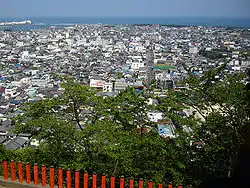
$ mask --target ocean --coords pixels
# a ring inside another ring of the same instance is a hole
[[[29,18],[33,23],[30,25],[24,25],[4,26],[0,26],[0,30],[9,29],[14,30],[26,30],[39,29],[43,29],[47,28],[51,26],[62,27],[66,27],[73,26],[77,24],[152,24],[171,25],[194,26],[210,26],[233,27],[237,27],[250,28],[250,18],[110,18],[105,17],[101,18]],[[0,18],[0,22],[11,21],[21,21],[26,19],[15,18],[3,19]]]

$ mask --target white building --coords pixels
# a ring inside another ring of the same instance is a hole
[[[66,39],[68,39],[70,35],[68,31],[66,34]]]
[[[19,41],[17,41],[16,46],[19,47],[23,47],[24,45],[24,43]]]
[[[159,73],[155,73],[155,79],[158,80],[170,80],[171,79],[170,74],[168,74],[165,72],[161,72]]]
[[[11,82],[12,86],[17,87],[21,87],[23,83],[20,81],[13,81]]]
[[[130,84],[124,81],[126,80],[122,79],[117,79],[114,86],[114,91],[119,92],[126,89],[129,85]]]
[[[163,117],[163,113],[161,112],[148,112],[147,115],[148,119],[152,122],[158,122],[159,119],[160,121]]]
[[[197,47],[190,47],[189,52],[191,54],[197,54],[199,51]]]
[[[66,44],[67,42],[68,46],[72,46],[73,44],[73,40],[71,39],[66,39]]]
[[[113,83],[111,82],[105,82],[103,86],[103,92],[112,92],[113,90]]]
[[[136,60],[134,60],[131,65],[131,70],[134,71],[139,71],[140,68],[145,67],[145,62],[140,61]]]
[[[9,97],[13,98],[19,95],[20,93],[15,90],[18,88],[14,87],[12,88],[5,88],[5,91],[4,96],[5,94],[5,99],[9,99]]]
[[[28,59],[29,57],[29,52],[28,51],[24,51],[21,57],[23,59]]]
[[[47,87],[48,81],[44,79],[33,79],[32,78],[31,83],[33,86],[43,87]]]
[[[90,87],[94,88],[98,88],[103,89],[105,82],[105,81],[97,79],[92,79],[91,77],[90,82]]]

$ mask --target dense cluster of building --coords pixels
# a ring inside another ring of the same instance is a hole
[[[103,96],[115,96],[121,91],[130,86],[136,87],[138,92],[147,87],[154,81],[157,85],[157,93],[162,93],[167,89],[176,90],[186,87],[178,83],[186,77],[189,71],[198,76],[202,76],[207,70],[217,67],[227,62],[224,72],[231,73],[245,70],[250,64],[250,30],[246,29],[206,27],[173,27],[158,25],[77,25],[73,27],[61,28],[51,27],[47,29],[23,31],[0,31],[0,144],[4,143],[7,149],[14,149],[21,148],[30,141],[30,135],[16,135],[8,131],[13,127],[10,119],[22,113],[20,106],[26,102],[32,102],[49,97],[55,97],[61,94],[60,81],[52,74],[66,75],[73,78],[82,84],[88,85],[99,90],[98,95]],[[149,112],[149,119],[156,122],[163,117],[158,112]]]

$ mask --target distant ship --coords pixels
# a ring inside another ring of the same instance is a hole
[[[4,26],[15,25],[25,25],[32,24],[32,21],[30,20],[23,20],[25,21],[21,21],[7,22],[0,22],[0,26]]]

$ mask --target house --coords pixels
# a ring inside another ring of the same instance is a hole
[[[163,118],[163,113],[162,112],[152,111],[153,112],[148,112],[147,115],[148,119],[152,122],[157,122]]]
[[[8,108],[0,108],[0,117],[6,115],[7,115],[8,111],[9,111]]]
[[[92,78],[91,77],[89,86],[93,88],[99,89],[103,89],[105,83],[106,82],[100,79],[96,79]]]
[[[3,135],[8,136],[9,130],[11,128],[12,124],[11,125],[11,120],[7,120],[9,119],[6,120],[1,122],[0,125],[0,135]]]
[[[103,86],[103,92],[112,92],[113,90],[113,83],[111,82],[105,82]]]
[[[189,49],[189,53],[192,54],[197,54],[199,51],[197,47],[190,47]]]
[[[9,99],[14,98],[19,95],[19,92],[17,92],[17,87],[13,87],[9,88],[6,88],[5,91],[5,99]]]
[[[146,63],[143,61],[138,60],[134,60],[131,65],[131,70],[132,72],[139,71],[139,69],[146,66]]]
[[[125,79],[117,79],[114,85],[114,91],[119,92],[126,89],[129,85],[130,84],[126,82]]]
[[[131,66],[130,68],[132,72],[138,71],[139,69],[139,68],[147,66],[145,65],[147,64],[143,61],[143,57],[141,56],[129,56],[128,58],[130,59],[125,63],[130,66]]]
[[[28,59],[29,57],[29,52],[28,51],[24,51],[22,54],[21,58],[24,59]]]
[[[174,130],[175,128],[172,122],[170,121],[172,120],[158,120],[157,125],[158,134],[163,137],[165,138],[169,137],[170,138],[174,138],[175,136],[175,132]]]
[[[118,92],[112,91],[111,92],[109,91],[105,92],[99,92],[96,94],[97,96],[108,97],[114,97],[118,95]]]
[[[12,124],[11,120],[6,120],[2,122],[1,125],[7,128],[9,128],[13,125]]]
[[[13,150],[24,148],[27,144],[28,143],[27,140],[24,139],[18,136],[12,139],[8,142],[6,143],[5,148],[5,149],[10,150],[15,149]]]
[[[6,136],[7,134],[7,128],[3,126],[0,125],[0,136]]]
[[[0,144],[4,144],[7,140],[8,139],[4,136],[1,136],[0,134]]]

